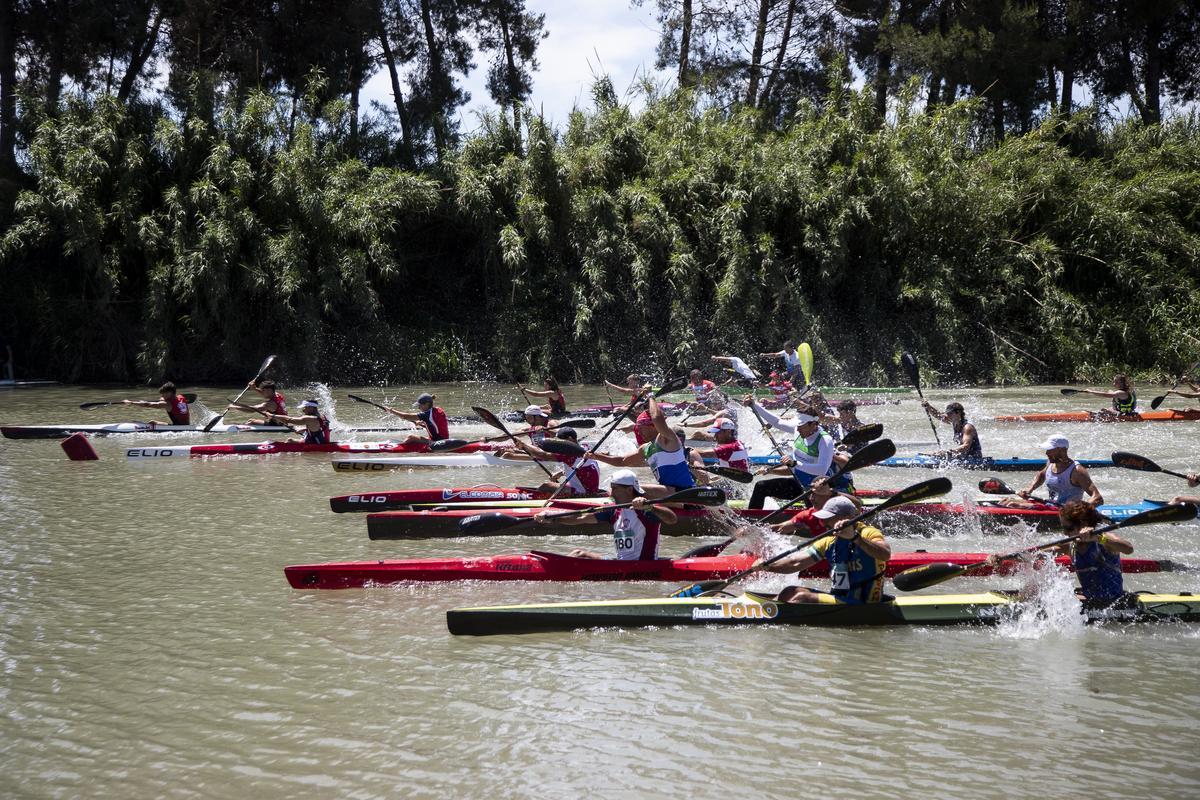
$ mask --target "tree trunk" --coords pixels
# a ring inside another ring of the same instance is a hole
[[[1068,55],[1063,66],[1062,75],[1062,84],[1060,106],[1060,113],[1068,117],[1072,114],[1073,96],[1074,65],[1070,55]]]
[[[508,95],[512,108],[514,138],[516,153],[520,156],[522,149],[520,122],[520,100],[521,88],[510,33],[507,14],[501,8],[500,21],[506,60],[506,78]]]
[[[771,0],[759,0],[759,10],[751,59],[746,104],[751,107],[755,107],[757,102],[761,71],[762,58],[766,29]]]
[[[419,0],[430,68],[430,87],[432,91],[433,118],[432,123],[435,147],[438,161],[442,161],[449,139],[445,119],[445,94],[442,89],[446,77],[443,66],[440,47],[437,41],[433,27],[430,0]]]
[[[788,0],[788,5],[782,35],[780,41],[779,48],[773,63],[771,72],[767,79],[767,83],[760,101],[760,107],[764,107],[772,102],[779,77],[781,73],[790,41],[790,36],[794,19],[795,8],[798,0]]]
[[[1144,81],[1144,96],[1147,113],[1144,117],[1146,124],[1158,124],[1161,120],[1161,107],[1160,109],[1162,58],[1159,44],[1162,36],[1162,20],[1156,17],[1149,23],[1146,38],[1145,68]]]
[[[876,66],[874,86],[875,94],[875,109],[881,120],[886,116],[886,108],[888,89],[890,81],[892,64],[892,49],[890,44],[884,41],[890,27],[891,7],[891,0],[880,0],[878,26],[878,35],[879,39],[876,45]]]
[[[1151,124],[1150,111],[1139,90],[1135,71],[1133,67],[1130,42],[1126,37],[1122,42],[1122,50],[1124,77],[1126,84],[1126,88],[1132,102],[1137,109],[1144,123]]]
[[[16,60],[15,56],[16,24],[15,3],[8,0],[0,0],[0,173],[15,175],[17,171],[15,156],[16,91]]]
[[[62,10],[61,3],[57,2],[53,4],[52,21],[52,30],[49,34],[49,47],[50,51],[47,68],[47,80],[45,92],[45,105],[46,113],[52,117],[57,117],[61,90],[62,76],[65,58],[65,32],[66,20]]]
[[[940,102],[940,98],[942,79],[940,73],[935,71],[931,74],[927,94],[927,99],[925,109],[926,113],[934,113]]]
[[[690,44],[693,21],[692,12],[692,0],[682,0],[682,10],[679,65],[678,82],[680,86],[689,87],[692,83],[689,73]]]
[[[991,100],[993,132],[997,144],[1001,142],[1005,137],[1003,100],[994,96]]]
[[[125,103],[129,98],[135,84],[149,58],[153,53],[156,45],[164,15],[163,11],[160,7],[149,21],[150,26],[149,30],[136,44],[130,58],[130,62],[121,81],[117,97],[120,102]]]
[[[410,168],[415,168],[415,160],[413,155],[411,139],[411,125],[407,108],[404,100],[397,69],[396,60],[388,39],[381,9],[379,22],[378,35],[385,62],[390,78],[395,105],[401,130],[401,158],[404,165]]]

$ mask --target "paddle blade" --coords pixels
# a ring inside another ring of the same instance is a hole
[[[584,448],[575,443],[565,439],[549,438],[545,438],[539,447],[546,452],[558,455],[579,458],[587,452]]]
[[[653,393],[655,398],[682,390],[687,386],[689,380],[687,376],[680,376],[665,383],[657,390]]]
[[[736,541],[736,537],[730,537],[723,541],[699,546],[684,553],[681,558],[685,559],[692,558],[711,558],[719,555],[731,544]]]
[[[941,562],[923,565],[905,570],[894,576],[892,582],[896,589],[907,592],[915,591],[947,581],[965,574],[970,567],[946,562]]]
[[[276,360],[277,356],[273,354],[267,356],[261,364],[259,369],[255,376],[254,381],[257,381],[273,363]]]
[[[740,483],[747,484],[751,483],[754,479],[753,473],[733,468],[718,466],[711,467],[706,467],[705,471]]]
[[[1063,395],[1073,395],[1083,393],[1079,390],[1070,388],[1062,388],[1059,392]]]
[[[980,491],[987,494],[1002,495],[1008,495],[1017,494],[1005,482],[998,478],[990,477],[980,481],[978,487]]]
[[[1131,470],[1151,472],[1161,472],[1162,468],[1150,459],[1136,454],[1122,451],[1116,451],[1111,454],[1112,461],[1118,466]]]
[[[839,471],[843,473],[867,467],[892,457],[896,454],[896,445],[889,439],[883,439],[872,442],[851,456],[847,462]]]
[[[814,363],[814,358],[811,346],[806,342],[800,344],[797,350],[797,356],[800,362],[801,369],[806,385],[813,383],[811,379]]]
[[[847,446],[852,446],[878,439],[883,433],[883,425],[880,423],[875,423],[852,430],[843,437],[840,443]]]
[[[1197,516],[1197,506],[1190,504],[1184,503],[1176,505],[1166,505],[1146,511],[1120,521],[1111,527],[1118,528],[1150,524],[1193,521]]]
[[[723,589],[728,583],[728,581],[716,580],[710,580],[693,584],[670,593],[669,597],[679,597],[683,598],[700,596],[710,591]]]
[[[919,366],[915,357],[910,352],[903,352],[901,356],[901,364],[911,384],[919,390],[920,384]]]
[[[876,506],[873,510],[879,512],[896,506],[915,502],[933,497],[945,495],[952,490],[952,483],[950,479],[943,477],[933,479],[914,484],[899,491]]]
[[[724,504],[727,498],[726,493],[719,488],[707,487],[693,487],[667,496],[654,502],[661,503],[687,503],[708,506],[719,506]]]
[[[1167,395],[1163,395],[1153,398],[1150,405],[1152,410],[1157,410],[1166,399]]]
[[[79,408],[82,410],[88,410],[104,406],[121,404],[119,402],[103,401],[99,401],[95,402],[91,402],[80,404]]]
[[[560,422],[556,427],[569,427],[579,429],[590,429],[596,427],[596,420],[593,418],[584,418],[580,419],[573,419]]]
[[[471,443],[464,440],[458,439],[445,439],[443,440],[434,441],[429,444],[429,450],[432,452],[438,452],[458,450],[466,446]]]
[[[483,535],[502,531],[528,521],[532,521],[532,517],[520,518],[498,512],[490,512],[467,517],[460,521],[459,528],[464,534],[473,535]]]
[[[505,426],[493,412],[485,408],[479,407],[472,407],[472,409],[481,419],[485,423],[491,426],[508,433]]]

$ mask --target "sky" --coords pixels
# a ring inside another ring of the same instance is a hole
[[[539,66],[533,77],[532,107],[541,111],[554,126],[563,126],[573,107],[590,108],[590,87],[596,77],[607,74],[620,97],[645,74],[664,80],[668,75],[655,70],[654,63],[659,34],[654,14],[655,1],[647,0],[642,7],[635,7],[627,0],[587,0],[583,2],[566,2],[551,0],[527,0],[527,10],[545,15],[544,28],[550,35],[540,43],[537,55]],[[472,98],[460,111],[463,132],[477,129],[479,112],[496,110],[484,85],[489,54],[477,53],[476,68],[462,85]],[[377,100],[388,108],[394,107],[387,70],[381,70],[365,85],[363,101]]]

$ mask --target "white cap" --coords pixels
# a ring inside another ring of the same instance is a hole
[[[1055,449],[1067,449],[1069,446],[1069,442],[1067,438],[1063,436],[1051,436],[1042,444],[1041,448],[1043,451],[1047,451]]]
[[[707,430],[711,433],[716,433],[722,430],[737,431],[737,425],[730,418],[720,418]]]
[[[822,508],[813,513],[813,517],[823,519],[829,519],[835,517],[850,517],[855,516],[858,512],[858,508],[852,501],[845,497],[841,496],[834,496],[828,500]]]
[[[310,399],[305,399],[300,405],[301,408],[318,408],[318,401]]]
[[[632,488],[634,492],[640,495],[642,491],[638,477],[631,469],[622,469],[614,472],[610,480],[610,485],[620,485]]]
[[[798,412],[796,416],[797,425],[801,425],[819,421],[818,417],[801,412]]]
[[[528,405],[523,412],[525,416],[535,416],[546,417],[548,416],[546,412],[541,406],[535,405]]]

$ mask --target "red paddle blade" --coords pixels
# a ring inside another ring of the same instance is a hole
[[[77,432],[68,437],[61,442],[61,446],[71,461],[81,461],[100,460],[91,444],[83,433]]]

